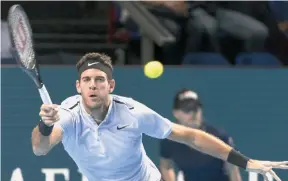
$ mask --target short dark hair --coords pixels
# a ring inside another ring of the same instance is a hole
[[[101,53],[91,52],[93,53],[88,53],[86,54],[77,62],[76,67],[78,71],[80,67],[86,62],[92,59],[92,60],[94,59],[106,65],[113,70],[113,66],[112,64],[111,57],[109,57],[109,56],[102,53]]]

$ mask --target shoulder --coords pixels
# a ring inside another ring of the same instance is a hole
[[[142,110],[140,111],[144,111],[149,108],[148,107],[141,103],[137,101],[130,97],[126,97],[117,95],[112,95],[113,97],[113,101],[119,104],[122,104],[129,108],[129,109],[135,111],[133,112],[137,111]]]
[[[79,95],[75,95],[67,98],[61,103],[59,107],[60,107],[59,111],[60,119],[55,125],[61,128],[64,133],[65,140],[74,133],[72,131],[76,124],[78,119],[77,118],[77,109],[79,109],[79,105],[80,97]]]
[[[134,99],[130,97],[126,97],[117,95],[113,95],[113,101],[119,104],[121,104],[126,107],[127,107],[129,111],[132,115],[138,119],[147,118],[147,119],[152,116],[155,116],[157,113],[142,103],[137,101]]]
[[[60,107],[69,111],[71,111],[76,108],[79,107],[80,100],[81,96],[79,95],[75,95],[67,98],[63,101],[62,102],[60,106],[62,106]]]
[[[132,110],[134,107],[133,108],[133,104],[131,104],[131,102],[133,99],[129,97],[126,97],[113,94],[114,95],[111,95],[114,103],[115,102],[117,104],[119,104],[125,106],[129,108],[129,106]]]
[[[80,108],[80,103],[81,95],[75,95],[70,97],[69,97],[64,100],[60,105],[61,110],[60,113],[64,118],[64,114],[67,119],[76,119],[77,115],[79,114]]]

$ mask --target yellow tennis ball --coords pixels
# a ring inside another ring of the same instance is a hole
[[[162,75],[164,68],[162,63],[158,61],[151,61],[147,63],[144,67],[144,74],[148,77],[153,79],[156,78],[160,77]]]

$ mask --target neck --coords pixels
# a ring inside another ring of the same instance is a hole
[[[106,102],[99,107],[94,109],[90,109],[85,106],[84,106],[87,113],[91,115],[95,122],[99,124],[104,120],[107,114],[109,107],[109,106],[111,102],[110,96],[109,95],[107,100],[104,101]]]

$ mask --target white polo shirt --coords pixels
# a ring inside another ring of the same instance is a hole
[[[158,114],[144,105],[130,98],[115,95],[111,95],[112,100],[106,117],[100,125],[97,125],[91,116],[84,109],[82,103],[82,99],[80,95],[76,95],[68,98],[62,102],[60,112],[60,121],[55,125],[63,130],[63,137],[62,142],[66,151],[76,163],[83,175],[87,177],[89,181],[158,181],[162,178],[157,168],[147,156],[142,143],[142,133],[155,138],[163,139],[167,137],[171,131],[172,123],[167,119]]]

